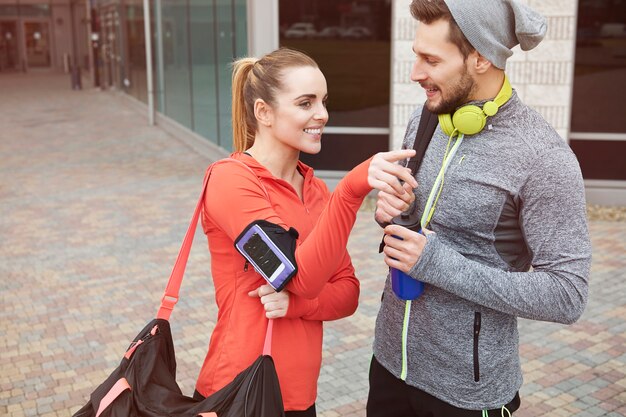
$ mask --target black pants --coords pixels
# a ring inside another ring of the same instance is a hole
[[[423,391],[408,385],[402,380],[397,378],[372,357],[369,376],[370,389],[366,408],[368,417],[482,417],[484,413],[480,410],[468,410],[457,408]],[[520,407],[520,399],[517,393],[513,400],[505,406],[511,414]],[[489,417],[501,417],[501,409],[488,410]],[[505,411],[504,416],[509,416]]]
[[[316,411],[315,404],[314,404],[306,410],[302,411],[286,411],[285,413],[286,417],[316,417]]]
[[[306,410],[300,411],[286,411],[285,413],[286,417],[316,417],[316,408],[314,404]],[[193,396],[194,399],[200,401],[206,398],[196,390]]]

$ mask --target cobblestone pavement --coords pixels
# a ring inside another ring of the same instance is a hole
[[[0,315],[0,416],[69,416],[84,404],[91,390],[117,365],[128,343],[154,314],[199,193],[202,177],[209,160],[157,127],[148,127],[146,117],[119,95],[90,89],[71,91],[68,76],[0,74],[0,282],[2,309]],[[626,222],[594,221],[590,223],[594,252],[589,306],[577,324],[568,326],[521,320],[520,329],[525,384],[521,392],[523,404],[516,416],[626,416]],[[319,381],[318,413],[320,417],[363,416],[368,387],[367,378],[373,330],[385,269],[376,250],[380,234],[369,211],[361,211],[348,246],[362,284],[361,304],[355,316],[326,325],[323,371]],[[184,392],[191,394],[216,315],[204,238],[200,232],[192,250],[179,304],[171,319],[178,355],[178,379]]]

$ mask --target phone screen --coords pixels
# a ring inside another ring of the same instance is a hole
[[[265,275],[269,278],[274,277],[277,271],[283,269],[281,260],[276,256],[266,243],[259,235],[258,233],[254,233],[244,245],[243,248],[255,261],[255,262]]]

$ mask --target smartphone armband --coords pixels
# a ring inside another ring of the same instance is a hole
[[[235,240],[235,247],[253,266],[277,292],[281,291],[297,272],[297,266],[295,260],[295,250],[298,233],[294,228],[286,230],[280,226],[264,220],[257,220],[248,225]]]

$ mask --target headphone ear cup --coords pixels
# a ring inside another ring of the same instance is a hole
[[[457,110],[452,117],[452,123],[460,133],[467,135],[473,135],[480,132],[484,127],[486,123],[486,117],[483,111],[480,107],[473,105],[466,105]]]
[[[439,114],[438,117],[439,124],[441,127],[444,133],[449,136],[452,134],[455,129],[452,118],[449,114]]]

